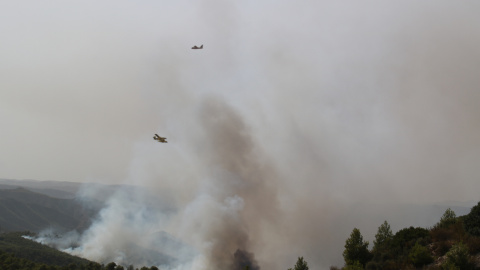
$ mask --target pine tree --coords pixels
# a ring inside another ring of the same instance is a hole
[[[465,216],[464,221],[464,226],[467,232],[475,236],[480,236],[480,202],[478,202],[478,204],[472,208],[469,214]]]
[[[454,211],[449,208],[448,208],[443,215],[440,220],[435,226],[435,227],[440,228],[446,228],[448,227],[456,222],[456,215]]]
[[[368,250],[369,241],[363,241],[363,237],[358,229],[354,228],[350,236],[346,241],[345,248],[343,255],[346,265],[355,265],[357,261],[364,267],[371,258],[371,254]]]
[[[291,268],[287,269],[290,270],[309,270],[309,268],[307,262],[302,258],[304,257],[299,257],[293,269]]]
[[[376,235],[375,236],[375,240],[373,241],[374,247],[373,246],[373,251],[378,251],[384,249],[393,238],[393,234],[389,224],[387,221],[383,221],[385,222],[379,227]]]

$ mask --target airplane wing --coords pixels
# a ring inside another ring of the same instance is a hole
[[[166,138],[167,137],[161,137],[157,134],[156,133],[154,137],[153,138],[153,139],[158,141],[160,142],[167,143]]]

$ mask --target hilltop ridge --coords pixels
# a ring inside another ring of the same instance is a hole
[[[25,188],[20,187],[11,189],[0,189],[0,231],[10,232],[13,231],[27,231],[38,232],[47,228],[54,228],[61,231],[68,231],[73,230],[84,231],[90,224],[92,219],[97,213],[99,209],[91,208],[87,207],[74,199],[65,199],[52,197],[31,191]]]

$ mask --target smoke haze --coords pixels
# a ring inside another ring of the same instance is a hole
[[[146,188],[158,201],[141,193],[119,192],[111,197],[90,229],[78,236],[79,246],[69,251],[97,261],[120,261],[134,258],[138,264],[152,263],[147,259],[127,254],[134,244],[138,249],[156,250],[173,269],[240,269],[239,262],[249,262],[251,270],[289,269],[300,255],[314,268],[324,269],[331,265],[341,265],[344,241],[355,226],[370,240],[378,227],[387,219],[394,231],[407,226],[430,226],[440,218],[402,210],[402,204],[432,204],[443,201],[478,201],[480,146],[480,21],[477,1],[403,1],[396,3],[372,1],[242,1],[201,0],[197,1],[107,1],[100,3],[91,1],[8,2],[0,4],[0,27],[3,37],[0,46],[0,150],[0,173],[2,178],[64,180],[136,185]],[[151,139],[154,133],[167,137],[168,144],[159,144]],[[190,50],[191,46],[203,44],[204,50]]]

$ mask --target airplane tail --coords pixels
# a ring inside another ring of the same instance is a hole
[[[198,48],[203,49],[203,44]]]

